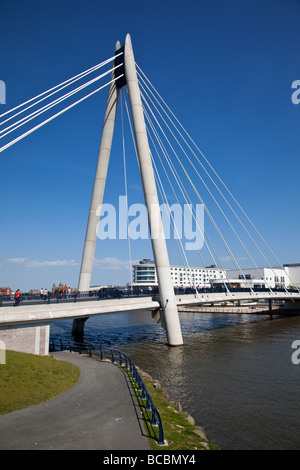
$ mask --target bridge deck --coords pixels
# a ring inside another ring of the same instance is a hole
[[[96,315],[117,312],[121,312],[137,310],[155,310],[161,307],[158,301],[153,301],[151,297],[139,297],[135,298],[116,299],[96,301],[84,301],[76,303],[38,304],[40,305],[20,305],[16,307],[12,306],[8,307],[2,307],[0,310],[0,326],[4,326],[23,325],[32,323],[39,324],[37,323],[45,324],[51,321],[56,320],[80,318],[87,318]]]
[[[155,298],[151,297],[131,297],[118,299],[81,301],[76,303],[72,302],[55,303],[51,304],[36,304],[2,307],[0,309],[0,327],[31,324],[47,324],[54,320],[81,318],[87,318],[96,315],[117,312],[145,310],[156,310],[160,308],[159,297]],[[294,292],[266,292],[260,293],[242,292],[216,293],[206,293],[182,295],[177,295],[176,298],[178,307],[188,305],[199,305],[208,303],[225,302],[229,302],[245,300],[257,301],[261,299],[272,300],[282,300],[294,303],[296,307],[300,308],[300,293]]]
[[[188,305],[208,303],[214,302],[232,302],[236,301],[249,300],[255,302],[261,300],[267,300],[296,301],[300,301],[300,292],[288,292],[284,291],[272,292],[268,291],[260,292],[253,292],[233,291],[228,293],[226,292],[202,293],[197,294],[179,295],[176,296],[177,301],[177,305]]]

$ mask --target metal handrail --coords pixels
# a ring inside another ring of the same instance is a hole
[[[146,297],[152,297],[152,300],[159,300],[159,295],[158,290],[153,289],[152,292],[140,292],[136,291],[120,292],[120,294],[109,297],[103,296],[96,291],[90,292],[79,292],[70,296],[66,295],[49,295],[45,298],[41,300],[40,295],[23,295],[22,293],[17,303],[12,296],[0,296],[0,307],[7,305],[7,306],[30,305],[34,305],[56,303],[75,303],[81,301],[90,301],[110,299],[114,298],[116,299]],[[174,288],[175,295],[202,294],[206,293],[207,294],[213,293],[218,294],[223,293],[226,291],[221,289],[221,290],[209,288],[194,289],[190,288],[180,289],[182,288]],[[300,290],[296,288],[289,289],[279,288],[273,288],[271,293],[283,292],[291,294],[300,292]],[[250,292],[251,288],[237,288],[229,287],[228,289],[231,293],[246,292]],[[260,293],[266,292],[270,293],[270,289],[266,288],[252,288],[252,291]]]
[[[79,345],[69,344],[69,347],[64,347],[63,341],[59,338],[59,350],[67,350],[77,352],[81,354],[83,350],[87,350],[91,358],[93,355],[93,350],[95,353],[99,352],[101,360],[109,358],[113,364],[118,362],[121,368],[125,368],[130,375],[136,387],[137,391],[141,393],[140,399],[145,401],[145,409],[151,411],[151,426],[158,426],[159,434],[157,441],[158,445],[164,445],[164,439],[162,421],[159,412],[153,402],[152,398],[147,389],[135,365],[129,356],[119,350],[104,348],[102,347],[96,348],[89,346],[82,347]],[[52,339],[50,346],[50,350],[53,351],[57,350],[54,339]]]
[[[102,295],[101,293],[95,291],[89,292],[79,292],[75,294],[67,295],[69,294],[50,294],[41,298],[41,295],[33,295],[21,294],[18,303],[17,303],[12,295],[4,296],[0,295],[0,307],[5,305],[10,306],[25,304],[28,305],[42,305],[56,303],[75,303],[79,301],[88,301],[116,299],[129,298],[147,297],[151,297],[151,292],[145,292],[133,291],[123,292],[121,291],[114,294]]]

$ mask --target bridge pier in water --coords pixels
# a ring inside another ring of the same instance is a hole
[[[84,331],[84,327],[85,323],[88,318],[80,318],[76,319],[73,319],[72,326],[72,334],[75,335],[79,335],[77,336],[83,335]]]

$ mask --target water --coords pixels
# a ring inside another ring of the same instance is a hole
[[[165,343],[165,331],[152,321],[150,313],[129,312],[125,314],[109,314],[91,318],[85,324],[84,341],[95,346],[100,345],[118,348],[130,356],[135,364],[147,372],[167,389],[172,400],[181,402],[183,409],[193,416],[197,424],[204,428],[209,439],[224,449],[262,449],[300,449],[300,415],[299,411],[300,365],[294,365],[290,359],[293,351],[291,347],[293,340],[300,340],[300,317],[281,318],[270,321],[268,317],[217,314],[179,313],[184,340],[184,347],[168,347]],[[72,321],[62,321],[51,324],[50,337],[72,340],[71,329]]]

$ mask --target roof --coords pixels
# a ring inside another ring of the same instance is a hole
[[[294,263],[292,264],[285,264],[282,266],[289,267],[299,267],[300,265],[300,263]]]

